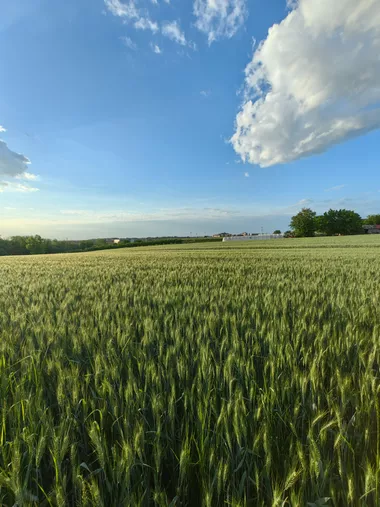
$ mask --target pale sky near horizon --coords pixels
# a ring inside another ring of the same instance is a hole
[[[305,205],[321,212],[331,208],[355,209],[363,216],[380,212],[380,2],[376,0],[287,0],[101,0],[0,0],[0,235],[39,234],[45,237],[74,238],[211,234],[215,232],[269,232],[288,229],[290,217]]]

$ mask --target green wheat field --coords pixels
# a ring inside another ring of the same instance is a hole
[[[380,499],[380,237],[359,236],[350,238],[323,238],[179,245],[51,256],[2,257],[0,265],[0,506],[116,506],[209,506],[296,507],[309,505],[379,507]]]

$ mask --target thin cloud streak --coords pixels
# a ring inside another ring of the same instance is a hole
[[[344,184],[340,184],[342,185],[338,185],[325,189],[325,192],[337,191],[343,189],[346,185]]]

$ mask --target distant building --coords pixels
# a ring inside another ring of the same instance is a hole
[[[225,232],[221,232],[223,233],[214,234],[212,237],[214,238],[227,237],[231,235],[232,234]]]
[[[231,241],[235,241],[260,240],[276,239],[280,239],[284,238],[284,234],[260,234],[256,235],[249,235],[243,236],[241,235],[226,237],[223,238],[223,242]]]
[[[105,244],[118,244],[121,240],[118,238],[106,238],[103,240],[107,243]]]
[[[376,224],[378,225],[364,225],[363,228],[365,233],[368,234],[380,234],[380,224]]]

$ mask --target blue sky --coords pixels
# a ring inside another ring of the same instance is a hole
[[[380,124],[380,4],[375,0],[342,0],[336,5],[327,0],[269,1],[223,0],[64,0],[0,0],[0,235],[35,234],[51,237],[85,238],[99,236],[127,236],[209,234],[223,230],[233,232],[287,229],[291,216],[305,205],[321,212],[338,206],[356,210],[363,215],[380,211],[380,172],[379,168]]]

